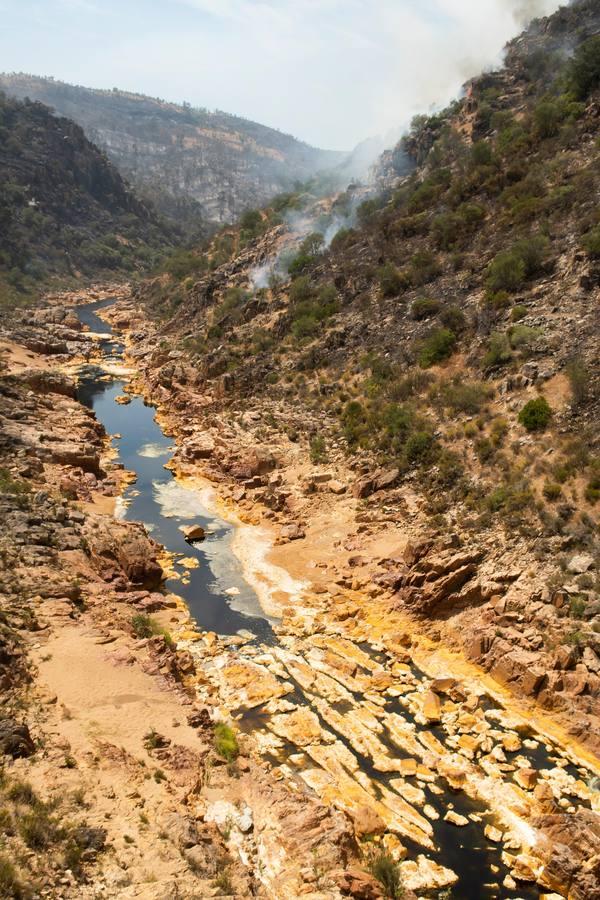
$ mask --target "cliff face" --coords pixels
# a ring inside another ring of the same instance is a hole
[[[41,103],[19,102],[0,94],[0,285],[3,305],[54,277],[103,272],[129,272],[151,262],[155,255],[171,243],[172,236],[155,213],[137,198],[115,168],[98,148],[89,141],[80,127],[67,119],[57,117]]]
[[[37,77],[19,74],[0,76],[0,87],[13,96],[41,101],[81,125],[89,138],[101,147],[124,175],[165,214],[173,217],[188,227],[233,222],[246,209],[262,206],[272,197],[323,170],[335,166],[345,158],[345,154],[319,150],[271,128],[221,112],[210,112],[125,92],[94,90]]]

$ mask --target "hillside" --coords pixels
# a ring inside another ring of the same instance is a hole
[[[389,604],[418,616],[514,690],[536,698],[541,705],[567,715],[573,731],[597,747],[600,743],[599,545],[598,536],[599,462],[598,300],[600,244],[598,146],[600,67],[600,2],[585,0],[536,23],[508,48],[506,67],[472,81],[464,98],[437,116],[419,118],[395,155],[403,166],[407,152],[418,166],[412,176],[393,177],[394,154],[387,155],[384,194],[364,200],[327,247],[321,235],[357,198],[340,195],[328,211],[304,207],[313,229],[300,246],[281,224],[268,228],[274,211],[265,211],[260,235],[250,244],[232,233],[199,250],[188,269],[153,280],[140,294],[177,350],[185,349],[187,364],[162,363],[163,351],[147,362],[151,384],[167,385],[180,406],[185,393],[200,389],[205,397],[199,415],[209,428],[212,415],[231,418],[255,410],[256,432],[284,460],[297,442],[315,462],[337,468],[350,478],[371,531],[392,520],[409,528],[420,548],[408,567],[383,559],[369,577],[389,590]],[[469,562],[443,589],[422,591],[427,569],[418,560],[449,542],[464,549]],[[255,273],[275,265],[268,288],[255,289]],[[296,508],[287,501],[277,514],[284,522]],[[282,259],[291,275],[281,278]]]
[[[0,280],[3,304],[17,300],[39,286],[61,278],[132,272],[151,265],[165,249],[173,244],[174,237],[153,211],[139,200],[107,159],[85,136],[81,128],[69,120],[55,117],[48,108],[39,103],[17,101],[0,94]]]
[[[220,111],[211,112],[122,91],[95,90],[25,74],[0,75],[0,88],[13,96],[41,101],[81,125],[89,139],[100,146],[118,168],[144,196],[150,198],[161,212],[191,229],[234,221],[247,209],[262,206],[277,194],[342,161],[346,154],[319,150],[278,131]]]

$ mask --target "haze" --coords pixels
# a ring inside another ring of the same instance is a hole
[[[0,40],[1,67],[8,71],[24,71],[94,87],[117,87],[235,113],[291,133],[317,146],[347,150],[369,136],[395,130],[413,115],[451,100],[467,77],[499,62],[502,45],[519,31],[526,19],[554,11],[560,5],[552,0],[322,0],[97,0],[0,0],[3,24]]]

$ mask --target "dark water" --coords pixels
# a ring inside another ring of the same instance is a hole
[[[135,395],[127,406],[114,402],[123,391],[124,382],[120,378],[107,377],[102,368],[90,365],[82,373],[79,390],[80,401],[93,410],[110,435],[121,435],[112,442],[118,450],[118,461],[138,479],[124,491],[125,519],[144,523],[154,539],[174,553],[198,559],[199,568],[189,570],[189,585],[176,578],[166,582],[166,588],[184,598],[198,627],[225,635],[250,631],[258,642],[272,644],[276,641],[270,623],[262,612],[256,595],[244,580],[240,566],[230,547],[233,531],[232,527],[202,508],[196,495],[181,488],[165,465],[172,453],[171,441],[162,432],[155,420],[155,410]],[[509,870],[501,863],[500,848],[486,840],[482,827],[492,819],[484,808],[462,794],[455,794],[448,789],[438,796],[426,789],[427,802],[439,812],[441,818],[433,823],[435,843],[440,847],[435,859],[456,872],[460,880],[449,895],[456,900],[491,900],[495,898],[518,898],[534,900],[540,896],[536,886],[522,884],[515,892],[491,884],[500,883]],[[78,308],[79,319],[93,331],[108,335],[101,345],[108,362],[122,360],[123,346],[110,336],[110,327],[98,317],[97,311],[113,302],[109,300]],[[268,728],[268,716],[260,709],[238,710],[240,730],[253,731]],[[387,785],[391,777],[377,772],[368,758],[356,753],[342,734],[335,735],[356,756],[378,793],[378,785]],[[478,813],[483,821],[459,828],[442,820],[450,805],[460,814]],[[204,542],[191,546],[184,539],[179,526],[193,523],[202,525],[209,534]],[[296,747],[285,743],[279,754],[273,755],[272,763],[276,766],[298,751]],[[310,700],[296,683],[294,692],[287,697],[295,703],[310,705]],[[406,756],[385,733],[381,738],[392,756]],[[386,662],[384,654],[365,644],[362,648],[377,662]],[[412,857],[424,851],[404,839]],[[389,708],[410,719],[408,712],[395,702]],[[335,733],[332,726],[321,720],[323,728]],[[499,868],[497,876],[492,873],[492,865]],[[235,596],[225,593],[233,587]],[[435,892],[423,896],[440,896]]]
[[[79,389],[79,400],[93,410],[110,435],[122,435],[112,443],[118,451],[118,461],[138,479],[124,491],[125,519],[145,523],[152,537],[173,553],[197,559],[200,567],[189,569],[189,585],[178,579],[167,580],[165,588],[184,598],[198,627],[225,635],[233,635],[241,631],[249,631],[263,642],[273,642],[273,634],[270,623],[262,612],[257,596],[245,581],[239,563],[229,548],[234,529],[228,523],[211,515],[200,503],[195,493],[183,489],[164,465],[171,458],[172,447],[155,420],[155,409],[135,395],[127,406],[116,403],[114,399],[123,393],[123,380],[105,377],[101,369],[90,365],[82,374]],[[78,313],[82,322],[96,333],[110,333],[110,327],[95,314],[97,310],[109,305],[111,300],[78,308]],[[199,523],[207,532],[206,540],[193,546],[186,542],[179,527]],[[123,345],[108,339],[102,343],[106,356],[120,360]],[[183,574],[183,567],[177,566],[177,571]]]

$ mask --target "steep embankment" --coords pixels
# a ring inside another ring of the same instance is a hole
[[[217,413],[230,424],[238,416],[257,444],[270,443],[284,458],[298,448],[315,462],[349,472],[357,508],[352,547],[359,552],[363,533],[409,528],[418,548],[404,560],[384,555],[362,573],[396,606],[457,645],[501,681],[566,718],[572,730],[597,749],[599,740],[598,551],[598,300],[598,94],[600,62],[598,2],[580,2],[539,23],[509,47],[506,68],[473,81],[465,98],[434,118],[418,120],[402,147],[420,164],[416,173],[358,208],[358,227],[341,230],[327,250],[311,235],[290,263],[291,284],[274,277],[269,288],[255,290],[255,273],[273,263],[286,238],[285,227],[268,228],[271,212],[264,215],[265,234],[236,255],[237,237],[229,233],[230,262],[221,267],[224,237],[194,258],[197,269],[218,267],[196,282],[190,269],[153,281],[139,297],[171,320],[160,328],[164,345],[146,358],[147,378],[162,403],[195,411],[198,427],[213,429]],[[291,518],[310,528],[312,484],[299,469],[283,487],[267,481],[244,484],[247,499],[267,506],[267,514],[286,527]],[[215,469],[236,470],[230,454],[220,454]],[[332,217],[312,220],[325,232]],[[343,196],[332,209],[352,205]]]
[[[57,118],[50,109],[39,103],[21,102],[0,94],[0,267],[1,305],[7,308],[29,292],[54,280],[92,275],[96,273],[127,273],[149,267],[174,241],[174,236],[156,214],[139,200],[100,150],[87,139],[79,126],[65,118]]]
[[[124,175],[167,216],[197,233],[201,227],[235,221],[247,209],[263,206],[272,197],[323,170],[332,168],[344,160],[346,154],[319,150],[274,129],[219,111],[211,112],[122,91],[95,90],[25,74],[0,75],[0,87],[13,96],[41,101],[80,124],[89,138],[101,147]]]

